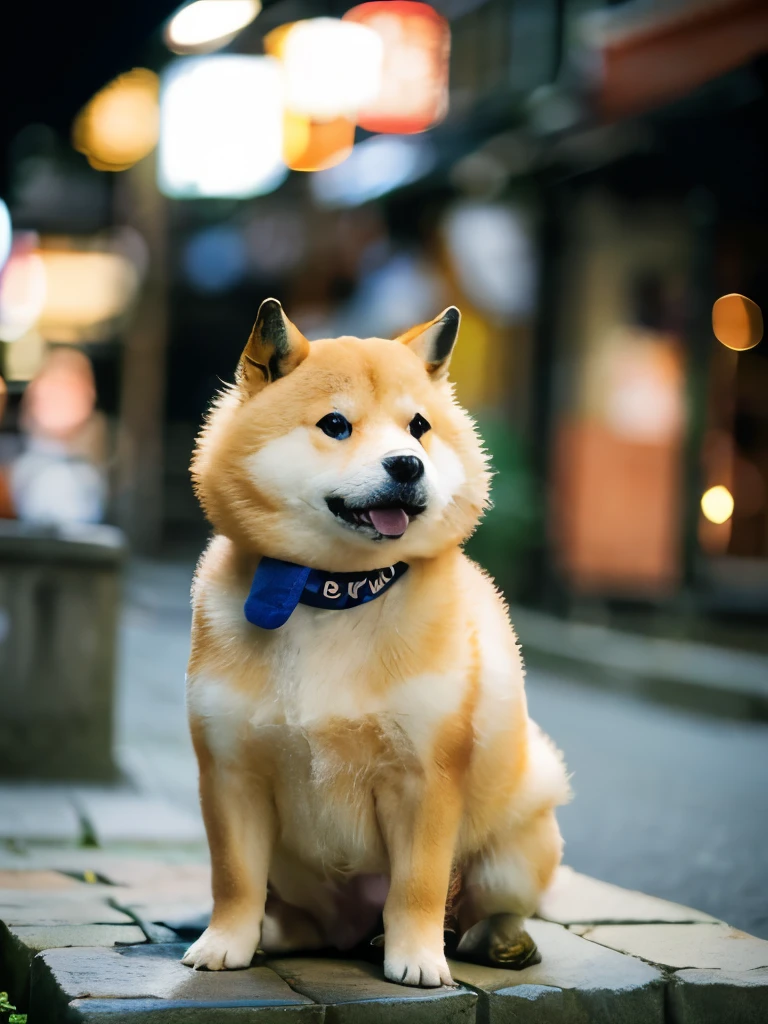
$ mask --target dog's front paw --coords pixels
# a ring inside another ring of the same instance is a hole
[[[385,976],[390,980],[404,985],[433,988],[443,986],[455,987],[446,959],[442,951],[438,954],[424,949],[418,950],[386,953],[384,967]]]
[[[259,936],[258,931],[251,928],[222,930],[209,927],[202,935],[187,951],[182,959],[182,963],[195,969],[220,970],[245,968],[250,965],[257,950]]]

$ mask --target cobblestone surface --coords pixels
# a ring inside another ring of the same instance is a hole
[[[22,1010],[29,1008],[28,1024],[68,1024],[72,1020],[101,1024],[216,1024],[233,1021],[298,1024],[587,1024],[717,1024],[727,1020],[756,1024],[768,1021],[768,944],[690,910],[602,884],[564,868],[543,905],[550,916],[577,917],[578,922],[530,921],[528,927],[541,952],[542,962],[519,972],[452,962],[456,989],[423,990],[399,986],[384,979],[381,965],[370,961],[313,957],[278,958],[235,972],[194,972],[179,962],[187,941],[204,927],[209,899],[209,872],[205,863],[171,863],[180,852],[168,850],[166,860],[139,858],[97,850],[36,849],[30,872],[5,867],[0,878],[9,883],[0,893],[0,984]],[[58,872],[64,858],[69,874]],[[183,915],[173,921],[168,909]]]

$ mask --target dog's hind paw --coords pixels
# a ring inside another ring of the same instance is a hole
[[[462,938],[455,953],[456,958],[488,966],[517,970],[521,970],[541,962],[541,957],[535,943],[524,927],[522,919],[514,915],[498,914],[477,924],[468,930]]]
[[[235,930],[223,931],[208,928],[198,940],[192,944],[182,959],[182,963],[197,970],[203,969],[212,971],[248,968],[257,953],[258,935],[251,929],[239,932]]]

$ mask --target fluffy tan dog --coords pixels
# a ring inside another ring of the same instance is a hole
[[[210,926],[183,958],[190,967],[216,969],[245,967],[256,953],[351,947],[372,934],[383,910],[386,977],[408,985],[452,984],[444,947],[444,923],[449,886],[459,957],[516,967],[536,961],[536,949],[523,927],[560,860],[562,844],[553,809],[569,797],[562,759],[527,714],[522,660],[503,600],[487,575],[461,552],[488,502],[489,471],[473,422],[454,400],[446,371],[460,323],[455,307],[395,340],[343,338],[309,343],[271,298],[262,304],[233,385],[218,400],[199,439],[193,462],[195,489],[216,532],[201,560],[193,589],[194,618],[188,678],[188,713],[200,770],[200,793],[212,860],[214,908]]]

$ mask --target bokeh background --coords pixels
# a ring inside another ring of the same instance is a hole
[[[768,308],[768,11],[761,0],[451,0],[353,5],[335,0],[209,0],[178,7],[174,0],[135,0],[130,4],[16,4],[2,14],[0,136],[0,373],[8,386],[0,445],[0,765],[8,787],[29,779],[93,780],[152,791],[196,814],[195,779],[182,708],[189,578],[208,531],[191,491],[188,469],[194,436],[220,382],[229,380],[262,298],[274,294],[309,339],[344,334],[391,336],[455,303],[464,313],[453,372],[459,398],[475,415],[494,459],[494,506],[468,550],[495,575],[509,600],[530,662],[530,704],[574,768],[575,803],[562,814],[570,861],[583,871],[690,903],[768,936],[764,857],[768,810],[768,347],[760,340],[759,308]],[[712,303],[728,293],[743,293],[739,326],[728,348],[713,334]]]

